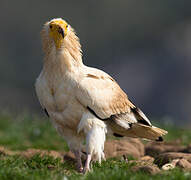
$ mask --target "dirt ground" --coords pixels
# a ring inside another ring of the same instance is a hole
[[[191,171],[191,144],[186,146],[182,145],[180,141],[166,142],[152,142],[144,143],[138,139],[128,138],[124,138],[120,140],[108,140],[105,144],[105,152],[106,158],[111,158],[116,157],[128,162],[129,163],[134,163],[136,164],[133,168],[134,171],[143,171],[152,174],[160,173],[161,170],[169,170],[178,167],[187,171]],[[63,162],[66,161],[73,161],[75,164],[75,158],[72,152],[65,152],[51,151],[36,149],[28,149],[24,151],[12,151],[1,146],[0,149],[0,155],[19,155],[28,158],[30,158],[38,153],[40,156],[47,155],[52,156],[55,158],[61,158]],[[133,160],[128,161],[128,157],[132,157]],[[82,157],[85,159],[85,153]]]

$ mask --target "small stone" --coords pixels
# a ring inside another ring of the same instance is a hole
[[[175,166],[176,166],[177,162],[181,159],[175,159],[170,163],[173,164]]]
[[[163,153],[159,155],[155,158],[154,163],[158,165],[160,167],[161,167],[165,164],[170,163],[172,160],[177,159],[185,159],[189,162],[191,162],[191,154],[187,153],[179,153],[173,152],[169,152],[167,153]]]
[[[166,142],[150,142],[145,145],[145,154],[153,157],[156,157],[162,153],[171,152],[184,152],[185,150],[185,146],[181,145],[180,142],[170,142],[172,143]]]
[[[149,156],[144,156],[139,159],[142,161],[153,163],[154,159],[153,157]]]
[[[134,138],[124,138],[120,140],[110,140],[106,141],[105,146],[105,150],[104,150],[106,157],[106,158],[117,157],[121,157],[125,155],[126,156],[131,156],[135,158],[139,158],[143,156],[144,154],[144,146],[142,142],[138,139]]]
[[[185,159],[181,159],[177,162],[176,166],[187,170],[191,170],[191,163],[190,163]]]
[[[58,158],[63,159],[63,157],[61,153],[56,151],[51,151],[36,149],[29,149],[21,153],[21,155],[27,158],[30,158],[38,154],[38,155],[42,156],[46,155],[51,156],[55,158]]]
[[[162,170],[166,170],[164,171],[170,170],[175,168],[175,165],[171,163],[168,163],[162,166]]]
[[[66,161],[70,161],[75,162],[76,160],[74,155],[70,150],[68,153],[67,151],[64,155],[64,160]]]
[[[153,164],[154,165],[150,165],[136,166],[131,169],[135,172],[140,171],[145,173],[152,174],[152,175],[156,174],[160,172],[160,170],[157,166]]]

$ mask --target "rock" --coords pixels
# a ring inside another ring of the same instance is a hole
[[[191,144],[190,144],[181,152],[187,153],[191,153]]]
[[[13,155],[18,154],[18,152],[12,151],[9,150],[2,146],[0,146],[0,156]]]
[[[124,138],[120,140],[110,140],[105,143],[105,152],[106,158],[113,157],[119,157],[124,155],[127,156],[129,155],[135,157],[133,158],[138,158],[144,155],[144,146],[140,140],[131,138]],[[56,158],[61,158],[62,160],[71,161],[75,162],[75,157],[73,153],[69,151],[70,152],[62,152],[51,151],[36,149],[27,149],[29,150],[19,153],[23,156],[29,158],[37,154],[42,155],[40,156],[47,155],[52,156]],[[82,160],[83,162],[86,158],[86,154],[82,154]],[[2,151],[2,154],[4,153],[4,149],[1,150],[1,147],[0,149],[0,154]]]
[[[145,165],[141,166],[135,166],[131,169],[135,172],[140,171],[145,173],[152,174],[152,175],[156,174],[160,172],[160,169],[155,165]]]
[[[141,139],[135,138],[128,138],[126,136],[123,140],[128,142],[132,144],[133,144],[133,146],[137,148],[140,154],[140,156],[144,156],[145,154],[145,149],[144,144],[139,140]]]
[[[191,163],[189,162],[185,159],[175,159],[170,163],[168,163],[162,166],[162,169],[165,170],[169,170],[174,168],[177,167],[187,170],[191,170]]]
[[[154,162],[154,158],[150,156],[144,156],[140,158],[141,161],[150,162],[148,163],[153,163]]]
[[[159,154],[167,152],[184,152],[185,150],[185,146],[179,144],[179,141],[178,143],[176,142],[166,143],[168,142],[150,142],[145,145],[145,154],[148,155],[152,156],[153,157],[157,157]]]
[[[172,163],[168,163],[162,166],[162,170],[166,170],[164,171],[170,170],[175,168],[175,165],[171,164]]]
[[[170,163],[175,166],[176,166],[177,162],[181,159],[175,159]]]
[[[21,155],[22,155],[27,158],[30,158],[34,156],[35,155],[40,154],[38,155],[42,156],[46,155],[51,156],[55,158],[61,158],[63,162],[64,160],[67,161],[71,161],[75,162],[75,157],[74,155],[71,151],[67,152],[63,152],[51,151],[36,149],[28,149],[28,150],[21,153]]]
[[[107,158],[116,157],[120,157],[124,155],[129,156],[133,156],[134,158],[138,158],[144,155],[144,146],[140,140],[131,138],[124,138],[120,140],[110,140],[106,141],[105,146],[105,150],[104,150],[106,157]]]
[[[27,158],[30,158],[34,156],[35,155],[40,154],[38,155],[42,156],[46,155],[51,156],[55,158],[59,158],[63,159],[63,155],[60,153],[56,151],[51,151],[36,149],[29,149],[21,153],[21,155]]]
[[[180,159],[175,159],[170,163],[168,163],[162,166],[162,169],[165,170],[170,170],[175,168],[177,163],[179,160]]]
[[[182,169],[191,170],[191,163],[186,160],[187,159],[180,159],[176,164],[176,166],[182,168]]]
[[[71,161],[75,162],[76,161],[75,158],[74,154],[70,151],[65,153],[64,154],[64,160],[67,161]]]
[[[158,165],[160,167],[161,167],[165,164],[170,162],[171,161],[175,159],[183,159],[183,158],[190,162],[191,162],[191,154],[187,153],[179,153],[173,152],[169,152],[167,153],[163,153],[159,155],[155,158],[154,163]]]
[[[136,172],[139,171],[140,171],[150,174],[156,174],[160,172],[160,170],[157,165],[153,164],[154,158],[149,156],[144,156],[142,157],[137,160],[132,160],[128,162],[131,163],[135,163],[135,166],[132,167],[132,170]]]
[[[131,160],[128,162],[133,164],[131,165],[136,164],[135,168],[136,167],[141,167],[150,166],[148,167],[152,166],[157,167],[154,163],[153,165],[154,158],[153,158],[149,156],[144,156],[142,157],[137,160]]]

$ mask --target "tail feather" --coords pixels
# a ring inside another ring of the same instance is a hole
[[[142,138],[150,140],[162,141],[162,136],[166,135],[168,132],[162,129],[158,128],[154,126],[149,126],[142,124],[136,123],[131,125],[133,126],[127,130],[121,127],[119,129],[119,125],[118,128],[115,123],[115,127],[116,128],[112,127],[112,131],[119,135],[124,136],[138,138]]]
[[[167,131],[164,130],[157,127],[153,126],[152,125],[148,118],[145,115],[139,108],[133,107],[130,113],[123,113],[115,115],[112,115],[110,119],[107,122],[108,127],[112,130],[114,136],[126,136],[131,137],[148,139],[153,140],[160,141],[164,140],[162,138],[163,135],[167,134]]]
[[[123,135],[128,136],[130,135],[128,134],[132,134],[137,137],[153,140],[160,140],[163,135],[167,134],[167,131],[164,130],[156,127],[154,126],[148,126],[140,124],[136,123],[138,124],[134,124],[131,129],[127,130],[125,134]]]
[[[151,127],[153,131],[154,131],[162,136],[167,134],[168,132],[167,131],[154,126]]]

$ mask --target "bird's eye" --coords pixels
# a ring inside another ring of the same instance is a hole
[[[66,28],[68,28],[68,24],[67,23]]]
[[[52,25],[50,25],[49,28],[52,29]]]

